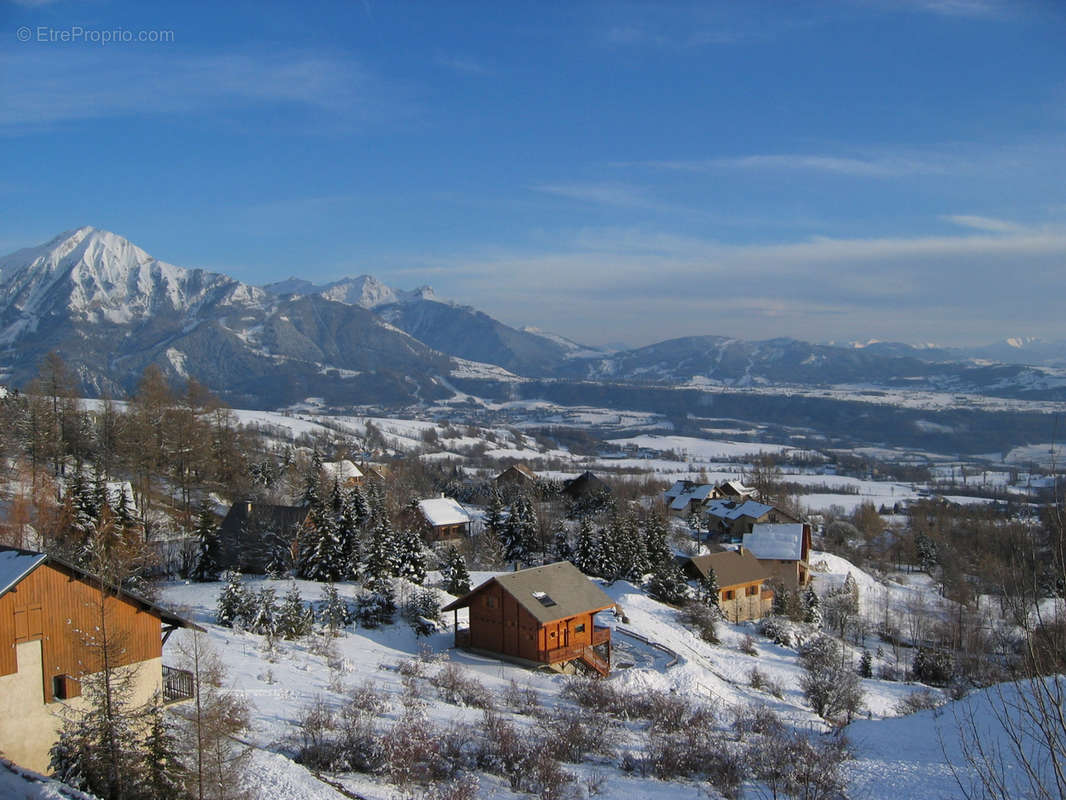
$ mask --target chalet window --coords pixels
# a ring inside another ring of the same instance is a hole
[[[758,594],[758,586],[748,586],[747,589],[747,596],[753,596]]]
[[[81,689],[80,682],[74,678],[68,675],[55,675],[52,680],[52,690],[54,700],[67,700],[81,696]]]
[[[581,633],[585,632],[585,624],[584,623],[577,625],[574,629],[575,633]]]
[[[496,608],[496,598],[490,595],[485,595],[485,606],[488,608]]]
[[[557,631],[553,631],[549,633],[550,637],[550,638],[555,639],[557,635]]]
[[[724,600],[734,600],[734,590],[725,590],[724,593]]]

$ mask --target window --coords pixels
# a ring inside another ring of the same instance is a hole
[[[491,595],[485,595],[485,606],[488,608],[496,608],[496,598]]]
[[[734,600],[734,590],[726,590],[724,593],[724,600]]]
[[[759,589],[757,585],[747,586],[747,592],[746,592],[748,596],[753,596],[758,594]]]
[[[577,625],[574,629],[575,633],[581,633],[585,632],[586,627],[584,623]]]
[[[555,631],[551,631],[550,634],[549,633],[551,639],[555,639],[557,635],[557,632]]]
[[[55,675],[52,680],[52,691],[54,700],[66,700],[81,696],[81,689],[80,682],[68,675]]]

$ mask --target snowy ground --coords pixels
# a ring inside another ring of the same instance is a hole
[[[252,786],[257,797],[302,798],[343,796],[287,757],[294,750],[294,720],[317,696],[339,705],[344,692],[369,680],[391,700],[383,719],[395,721],[401,708],[402,677],[396,666],[413,658],[425,647],[465,669],[499,698],[512,680],[536,692],[544,706],[567,704],[559,695],[567,679],[453,649],[450,630],[419,640],[403,622],[378,630],[351,628],[336,640],[337,659],[314,654],[307,642],[281,642],[273,653],[266,651],[263,637],[213,626],[215,601],[222,584],[171,583],[162,590],[165,604],[183,609],[206,628],[208,638],[228,667],[230,689],[246,698],[253,707],[254,725],[249,737],[257,748]],[[758,635],[754,624],[720,624],[721,644],[709,645],[679,623],[676,610],[656,602],[632,585],[622,581],[604,587],[628,617],[624,625],[610,613],[601,614],[600,623],[621,627],[663,646],[657,649],[616,629],[615,669],[608,680],[635,690],[660,689],[701,699],[727,717],[732,706],[766,704],[802,730],[821,731],[826,727],[806,706],[798,684],[801,670],[795,649],[776,645]],[[903,719],[896,718],[898,702],[919,687],[869,678],[863,682],[867,703],[861,719],[848,729],[856,757],[848,766],[851,797],[898,799],[900,789],[922,789],[928,797],[957,797],[957,788],[939,747],[939,737],[947,738],[949,753],[958,753],[951,713],[926,712]],[[918,579],[906,584],[880,582],[837,556],[813,553],[818,591],[842,584],[849,572],[856,579],[864,612],[875,618],[885,610],[902,615],[913,605],[937,606],[934,588]],[[579,775],[605,774],[605,796],[672,797],[693,792],[694,784],[642,779],[620,772],[615,760],[566,766]],[[477,723],[482,712],[441,701],[430,688],[425,694],[430,721],[441,726],[459,720]],[[368,775],[333,776],[348,790],[374,800],[396,797],[395,789]],[[481,777],[481,797],[513,797],[498,777]],[[753,667],[780,690],[780,696],[750,687]],[[175,663],[186,632],[180,631],[167,644],[166,663]],[[305,600],[318,600],[322,592],[320,584],[296,581]],[[281,595],[292,582],[249,579],[250,587],[273,586]],[[756,656],[740,652],[747,636],[754,638]],[[355,585],[340,584],[341,595],[354,596]],[[475,573],[471,580],[476,584],[493,573]],[[429,674],[441,667],[430,663]]]

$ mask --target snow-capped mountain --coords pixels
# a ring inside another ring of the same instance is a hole
[[[193,377],[228,398],[259,407],[282,405],[312,395],[349,402],[403,402],[413,397],[433,397],[443,392],[435,376],[447,373],[450,361],[358,305],[333,302],[319,295],[279,297],[224,275],[165,264],[116,234],[85,227],[62,234],[40,247],[23,249],[0,259],[0,376],[18,386],[33,378],[40,361],[49,350],[59,351],[80,377],[85,391],[119,395],[133,388],[146,365],[154,364],[174,378]]]
[[[296,294],[303,295],[318,295],[330,300],[351,305],[356,305],[366,309],[374,309],[384,305],[421,300],[441,301],[430,286],[422,286],[412,290],[400,290],[392,288],[370,275],[361,275],[356,277],[347,277],[328,284],[316,284],[294,276],[282,281],[266,285],[262,288],[273,295],[280,296]]]

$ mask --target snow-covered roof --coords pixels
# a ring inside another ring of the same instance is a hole
[[[0,595],[4,594],[46,559],[47,555],[40,553],[35,553],[14,549],[0,550]]]
[[[663,493],[664,499],[673,500],[683,493],[692,486],[692,482],[685,480],[677,480],[670,488]]]
[[[322,463],[322,470],[329,474],[330,477],[340,481],[344,481],[361,478],[363,474],[350,460],[343,459],[336,462],[326,462]]]
[[[769,512],[774,507],[752,500],[748,500],[739,504],[731,500],[716,499],[709,502],[706,507],[706,513],[719,518],[733,520],[746,516],[757,519]]]
[[[755,490],[754,488],[745,486],[738,480],[732,480],[728,481],[725,481],[721,486],[729,489],[736,494],[741,495],[749,495],[754,494]]]
[[[462,505],[452,498],[441,497],[423,500],[419,502],[418,507],[429,524],[434,527],[467,523],[472,520]]]
[[[742,546],[759,559],[802,560],[802,553],[804,524],[800,523],[770,523],[754,525],[752,531],[743,535]]]
[[[671,503],[671,508],[675,510],[683,510],[690,502],[694,501],[703,503],[714,490],[714,486],[707,484],[691,486],[676,497]]]

